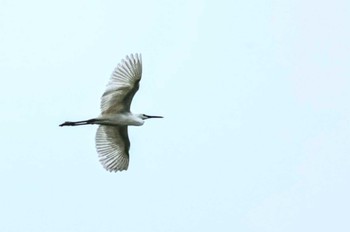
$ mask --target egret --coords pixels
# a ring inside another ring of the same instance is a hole
[[[134,114],[130,112],[130,106],[133,98],[138,89],[142,74],[142,62],[141,55],[137,54],[132,54],[121,61],[114,70],[106,89],[101,98],[101,113],[98,117],[82,121],[66,121],[58,126],[76,126],[92,124],[98,124],[99,126],[97,130],[95,139],[97,152],[101,163],[106,170],[112,172],[127,170],[129,163],[129,154],[130,142],[128,136],[128,126],[140,126],[144,124],[144,120],[152,118],[164,118],[161,116],[152,116],[144,114]]]

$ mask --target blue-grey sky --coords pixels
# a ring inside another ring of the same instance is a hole
[[[350,2],[345,0],[324,1],[266,0],[226,1],[174,0],[156,1],[88,1],[0,0],[0,101],[2,109],[0,128],[2,134],[0,164],[0,230],[6,232],[40,232],[139,231],[146,232],[239,231],[243,232],[350,231],[349,214],[350,142],[350,72],[349,68],[350,52]],[[133,112],[166,116],[161,120],[148,120],[143,127],[130,127],[131,157],[129,171],[117,173],[106,172],[98,161],[94,140],[96,126],[68,128],[57,127],[63,121],[88,119],[99,114],[100,97],[114,68],[125,55],[136,52],[143,53],[143,79],[132,105]]]

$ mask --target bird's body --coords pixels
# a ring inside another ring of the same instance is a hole
[[[163,118],[160,116],[151,116],[143,114],[134,114],[130,112],[130,107],[133,97],[139,88],[139,83],[141,79],[142,71],[142,66],[141,55],[134,55],[127,56],[115,69],[104,93],[101,98],[101,115],[95,118],[88,120],[62,123],[60,126],[75,126],[93,124],[98,124],[99,126],[96,135],[96,148],[103,166],[109,171],[118,171],[127,170],[129,162],[129,154],[130,142],[128,136],[127,126],[139,126],[143,125],[145,119],[154,118]]]
[[[101,116],[99,120],[101,120],[101,124],[109,125],[124,126],[130,125],[135,126],[140,126],[144,124],[144,122],[142,118],[140,116],[132,114],[133,113],[127,112],[122,112],[124,113],[120,113],[112,115],[105,115]]]

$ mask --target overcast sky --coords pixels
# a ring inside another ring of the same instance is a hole
[[[190,1],[184,0],[116,1],[112,0],[88,1],[0,0],[0,102],[2,110],[0,117],[1,145],[0,168],[0,230],[6,232],[85,232],[136,231],[149,232],[238,231],[243,232],[350,231],[350,189],[349,185],[350,171],[350,72],[349,68],[350,52],[350,1],[300,0]],[[98,116],[101,96],[115,66],[127,55],[136,52],[143,53],[143,79],[132,105],[132,112],[161,115],[166,118],[149,120],[141,127],[130,127],[129,132],[131,142],[129,170],[125,172],[109,173],[99,164],[94,141],[96,126],[59,128],[59,124],[68,120],[83,120]]]

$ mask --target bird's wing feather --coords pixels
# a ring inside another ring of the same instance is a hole
[[[102,114],[117,113],[119,112],[130,111],[130,107],[132,99],[135,94],[139,88],[139,81],[141,80],[142,70],[142,60],[140,54],[132,54],[121,61],[115,69],[112,75],[105,91],[101,98],[101,108]]]
[[[96,148],[99,155],[99,159],[104,168],[109,171],[112,172],[127,170],[129,162],[129,154],[130,142],[128,136],[127,126],[111,126],[99,125],[96,135]]]

